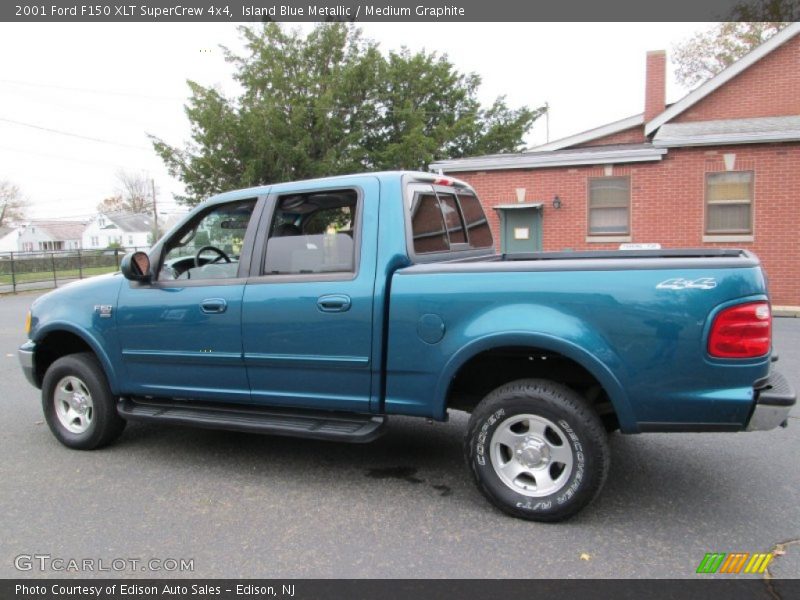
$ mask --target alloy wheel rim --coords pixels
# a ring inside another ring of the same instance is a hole
[[[512,490],[523,495],[533,497],[545,497],[557,492],[566,485],[572,472],[574,461],[573,450],[566,434],[557,424],[541,416],[532,414],[519,414],[504,420],[493,433],[490,444],[490,460],[495,472],[503,483]]]
[[[75,376],[65,376],[56,385],[53,399],[56,415],[61,425],[69,432],[75,434],[85,433],[91,425],[93,417],[93,404],[91,394],[83,381]]]

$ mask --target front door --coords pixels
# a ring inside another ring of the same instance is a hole
[[[266,242],[258,276],[250,279],[244,293],[242,326],[245,358],[253,402],[268,405],[369,412],[372,370],[372,311],[375,274],[379,181],[359,178],[357,187],[306,190],[301,192],[277,195],[271,199],[272,213],[265,236]]]
[[[249,252],[242,258],[242,250],[255,233],[255,224],[251,223],[256,205],[255,198],[216,205],[199,213],[165,243],[162,261],[155,281],[149,284],[124,283],[119,297],[117,319],[122,359],[127,372],[126,394],[146,396],[241,402],[250,402],[249,386],[242,355],[241,329],[242,303],[246,279],[241,269],[249,266]]]

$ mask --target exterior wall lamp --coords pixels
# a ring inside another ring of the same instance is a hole
[[[561,208],[562,206],[562,202],[559,196],[555,195],[553,200],[552,203],[553,208],[557,210]]]

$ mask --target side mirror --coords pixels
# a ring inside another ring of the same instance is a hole
[[[144,252],[139,251],[131,253],[125,255],[120,263],[120,270],[125,278],[132,281],[145,282],[149,282],[151,279],[149,256]]]

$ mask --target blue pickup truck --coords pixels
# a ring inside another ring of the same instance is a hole
[[[70,448],[94,449],[119,437],[128,419],[363,443],[382,434],[388,415],[409,415],[444,422],[452,409],[472,413],[465,437],[466,460],[480,490],[495,506],[516,517],[553,522],[574,515],[599,493],[609,469],[608,432],[767,430],[785,424],[796,394],[771,364],[771,312],[765,276],[756,257],[746,251],[726,249],[497,254],[488,221],[474,190],[462,181],[426,173],[388,172],[280,184],[218,194],[198,206],[149,250],[125,256],[120,272],[73,283],[36,299],[27,318],[28,341],[18,351],[25,376],[41,391],[45,419],[56,438]]]

